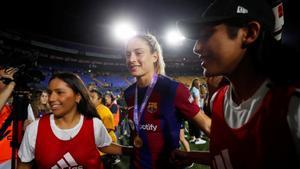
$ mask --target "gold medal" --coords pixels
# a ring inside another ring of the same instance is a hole
[[[134,143],[133,143],[136,148],[141,148],[143,146],[143,142],[141,138],[140,139],[139,135],[135,135],[137,136],[134,138]]]

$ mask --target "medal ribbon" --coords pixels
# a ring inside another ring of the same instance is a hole
[[[139,123],[142,116],[144,112],[144,109],[151,94],[153,90],[158,78],[157,74],[154,74],[152,79],[151,82],[150,86],[148,87],[142,103],[139,111],[138,108],[138,88],[136,83],[135,93],[134,108],[133,116],[134,122],[136,129],[137,133],[139,133]]]

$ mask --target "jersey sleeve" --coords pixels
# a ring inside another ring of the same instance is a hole
[[[37,120],[28,125],[25,131],[25,133],[23,137],[22,142],[19,149],[18,154],[19,157],[22,162],[31,162],[35,157],[35,148],[37,135],[38,123],[39,125],[39,120]]]
[[[200,110],[199,106],[195,103],[194,102],[193,96],[191,95],[189,91],[183,84],[179,83],[179,84],[176,90],[175,103],[175,107],[183,114],[185,118],[190,119],[192,119]]]
[[[106,129],[101,120],[97,118],[93,118],[93,124],[94,130],[95,142],[97,147],[104,147],[110,145],[112,142],[112,140]]]

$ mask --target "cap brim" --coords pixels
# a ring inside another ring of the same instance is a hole
[[[179,30],[183,35],[185,37],[189,39],[197,40],[198,39],[201,37],[201,33],[200,29],[204,27],[204,26],[217,24],[218,23],[224,20],[231,18],[232,17],[224,17],[220,16],[222,17],[209,17],[203,18],[196,20],[181,20],[177,22],[177,26]]]

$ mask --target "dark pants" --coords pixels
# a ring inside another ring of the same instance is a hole
[[[115,160],[117,157],[118,156],[112,155],[107,154],[102,156],[101,155],[101,159],[103,163],[104,167],[104,169],[113,169],[113,164]]]
[[[192,121],[188,121],[189,127],[189,132],[190,136],[195,136],[196,138],[200,138],[201,131],[200,130]]]

